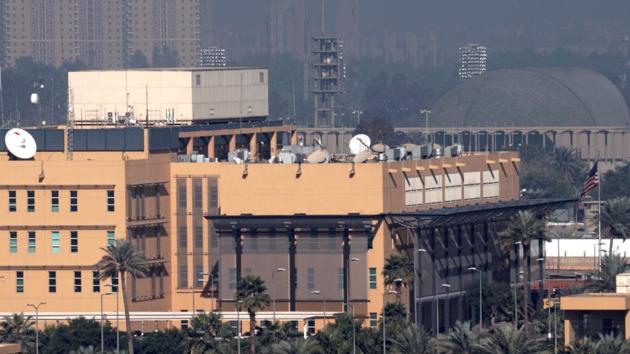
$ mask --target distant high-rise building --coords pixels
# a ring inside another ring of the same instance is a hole
[[[353,59],[360,56],[360,44],[359,21],[359,0],[337,0],[337,11],[336,15],[337,25],[337,36],[343,40],[344,48],[344,54],[347,59]]]
[[[200,67],[223,67],[227,66],[227,61],[226,50],[222,48],[216,47],[210,47],[201,49],[199,55],[199,63],[198,63]]]
[[[469,44],[459,48],[459,79],[464,80],[481,75],[486,71],[487,53],[487,48],[478,44]]]
[[[196,64],[201,38],[211,38],[211,16],[213,0],[184,0],[176,2],[169,0],[63,0],[22,0],[18,2],[2,1],[0,5],[4,26],[0,43],[2,65],[13,66],[19,57],[31,57],[36,61],[55,66],[79,60],[94,68],[114,68],[129,65],[128,58],[134,54],[139,53],[145,56],[149,64],[191,66]]]
[[[314,101],[314,127],[335,127],[335,96],[343,92],[343,88],[342,84],[345,73],[343,48],[342,47],[342,41],[335,37],[324,35],[313,37],[312,44],[312,79],[314,83],[313,91]]]
[[[280,55],[287,54],[298,59],[303,59],[306,55],[306,48],[307,38],[305,22],[306,16],[305,0],[271,0],[271,10],[269,28],[269,52],[273,55]]]

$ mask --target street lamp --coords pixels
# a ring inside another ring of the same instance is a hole
[[[395,290],[390,290],[383,294],[383,308],[382,318],[383,346],[383,354],[387,354],[386,339],[386,318],[385,309],[386,303],[385,299],[387,295],[392,294],[399,294],[399,292]]]
[[[483,308],[482,310],[483,302],[483,297],[482,280],[482,276],[483,274],[481,270],[475,267],[470,267],[469,266],[468,271],[474,272],[478,272],[479,274],[479,325],[482,330],[483,326]]]
[[[421,109],[420,112],[420,114],[424,114],[425,116],[425,137],[427,145],[429,141],[428,137],[429,135],[429,130],[428,125],[429,115],[431,114],[431,110]]]
[[[451,285],[446,283],[442,283],[444,284],[441,284],[441,287],[446,289],[446,298],[445,302],[446,306],[449,306],[449,291],[451,287]],[[436,305],[436,320],[437,324],[436,329],[436,338],[438,334],[439,336],[439,330],[440,330],[439,326],[440,322],[439,315],[439,301]],[[445,327],[449,325],[445,323]]]
[[[39,354],[39,332],[38,321],[39,311],[39,307],[47,304],[44,302],[40,302],[40,303],[36,305],[32,304],[27,304],[28,307],[30,307],[34,308],[35,312],[36,322],[36,331],[35,335],[36,339],[36,354]],[[1,278],[4,279],[4,277]]]
[[[284,268],[279,267],[272,272],[272,292],[273,312],[273,321],[275,324],[276,318],[276,298],[275,279],[275,274],[281,272],[286,272],[287,270],[288,269]]]
[[[325,327],[327,323],[326,310],[327,310],[326,305],[326,299],[325,295],[322,294],[321,291],[317,290],[314,290],[309,293],[312,295],[319,295],[322,297],[324,306],[323,314],[323,318],[324,326]]]
[[[241,339],[240,320],[240,305],[244,302],[241,300],[237,300],[236,304],[237,308],[237,354],[241,354],[241,345],[240,341]],[[254,334],[250,334],[250,336],[256,335]]]
[[[104,318],[103,311],[103,297],[106,296],[112,295],[115,293],[109,292],[105,293],[100,294],[100,320],[101,348],[101,353],[104,353],[104,335],[103,316]]]
[[[514,296],[514,327],[517,328],[518,326],[518,308],[517,293],[517,289],[519,284],[520,268],[520,264],[517,264],[517,266],[515,270],[514,289],[513,298]],[[515,243],[514,241],[515,251],[515,259],[518,260],[520,251],[520,247],[523,243],[520,241],[516,241]]]
[[[549,289],[547,293],[547,297],[549,302],[548,311],[548,332],[547,336],[549,341],[552,339],[551,322],[551,292]],[[544,293],[545,285],[545,277],[543,273],[542,282],[542,288],[540,293],[541,297]],[[545,258],[541,257],[536,259],[536,262],[541,263],[545,262]],[[542,268],[542,263],[541,266]]]
[[[120,342],[119,321],[119,298],[118,289],[117,287],[110,284],[106,284],[105,286],[109,287],[113,290],[112,291],[111,293],[115,293],[116,295],[116,340],[117,344],[116,351],[118,354],[120,351]]]

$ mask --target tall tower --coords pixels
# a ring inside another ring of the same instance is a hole
[[[478,44],[469,44],[459,48],[459,72],[458,72],[460,81],[466,80],[476,76],[482,75],[486,71],[487,53],[487,48]]]
[[[335,96],[343,92],[342,82],[343,76],[343,46],[342,41],[335,37],[329,36],[324,34],[313,38],[312,62],[314,87],[312,92],[314,96],[314,127],[335,127]]]

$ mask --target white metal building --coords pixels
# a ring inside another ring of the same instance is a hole
[[[177,69],[166,69],[112,70],[70,72],[68,79],[70,117],[76,121],[109,121],[134,120],[142,122],[148,119],[152,123],[166,122],[183,123],[210,121],[218,121],[263,119],[268,116],[268,70],[264,68],[205,68]]]

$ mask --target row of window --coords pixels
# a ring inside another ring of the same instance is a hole
[[[61,249],[61,236],[59,231],[50,231],[51,247],[51,251],[54,255],[60,253]],[[34,231],[27,231],[27,252],[33,254],[37,252],[37,233]],[[79,242],[78,231],[69,231],[69,249],[70,253],[78,253],[79,249]],[[9,253],[18,254],[18,232],[14,231],[9,231]],[[107,245],[109,246],[113,244],[115,237],[114,231],[107,231]]]
[[[80,294],[83,290],[83,279],[81,271],[73,271],[73,291]],[[57,271],[48,271],[48,293],[57,293]],[[25,287],[24,271],[16,271],[16,293],[24,293]],[[92,271],[92,292],[99,293],[101,290],[100,271]],[[111,278],[111,288],[112,292],[118,292],[118,276],[116,275]]]
[[[60,212],[60,191],[56,190],[52,190],[50,193],[50,200],[51,212]],[[78,190],[69,190],[69,212],[78,212],[79,205],[78,198]],[[27,196],[26,201],[26,208],[27,212],[32,213],[36,211],[36,204],[35,191],[31,190],[26,191]],[[18,208],[17,197],[17,191],[13,190],[8,190],[8,208],[9,212],[17,212]],[[109,212],[115,212],[115,194],[113,190],[106,190],[106,210]]]

